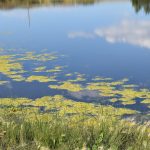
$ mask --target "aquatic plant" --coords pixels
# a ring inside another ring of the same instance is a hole
[[[41,82],[52,82],[57,81],[56,78],[56,76],[48,76],[50,77],[46,76],[41,76],[31,75],[33,76],[29,76],[26,80],[28,82],[36,81]]]
[[[50,61],[54,60],[58,58],[54,53],[44,53],[38,54],[34,52],[27,52],[24,54],[20,54],[18,58],[15,60],[20,61],[31,60],[34,61],[32,60],[36,61],[40,61],[43,62]]]
[[[77,92],[83,90],[83,87],[82,89],[81,85],[69,82],[70,81],[67,81],[65,82],[60,85],[50,85],[49,88],[56,89],[60,89],[67,90],[73,92]]]
[[[74,74],[71,73],[67,73],[66,75],[65,73],[65,76],[70,77]]]
[[[91,80],[96,81],[109,81],[113,79],[111,78],[106,78],[97,76]]]
[[[87,85],[82,85],[82,82],[86,83],[86,78],[84,74],[81,74],[77,72],[74,73],[66,74],[65,75],[68,79],[63,81],[59,81],[57,82],[61,84],[54,85],[50,85],[49,87],[54,89],[65,90],[72,92],[78,92],[84,90],[94,91],[98,91],[100,97],[106,97],[109,101],[113,102],[113,101],[115,97],[115,103],[117,98],[119,102],[120,101],[121,101],[123,105],[131,105],[136,103],[136,98],[150,99],[150,92],[146,89],[142,89],[136,90],[137,86],[132,84],[127,84],[128,80],[129,79],[123,79],[118,81],[114,81],[110,78],[106,78],[97,76],[91,80],[94,82],[87,83]],[[43,82],[53,82],[57,81],[55,75],[51,76],[47,75],[36,75],[31,72],[30,76],[27,75],[27,71],[23,69],[24,67],[24,61],[32,60],[33,61],[41,61],[43,62],[56,59],[58,58],[55,54],[51,53],[50,54],[46,53],[36,54],[38,53],[32,52],[27,52],[27,53],[12,55],[2,55],[1,58],[0,62],[2,65],[0,68],[0,72],[10,78],[17,82],[24,81],[28,82],[37,81],[42,83]],[[52,73],[61,72],[60,76],[61,75],[63,75],[62,68],[64,67],[56,65],[53,69],[46,70],[46,66],[41,66],[41,62],[39,66],[35,68],[33,64],[32,69],[33,67],[35,72],[39,73],[43,72]]]
[[[96,80],[94,82],[86,83],[86,79],[82,76],[73,79],[69,79],[65,81],[59,82],[59,85],[50,85],[49,87],[53,89],[66,90],[69,92],[73,92],[88,91],[95,91],[99,92],[99,97],[102,97],[106,99],[107,101],[114,102],[120,101],[122,104],[123,105],[131,105],[136,103],[136,100],[137,98],[148,99],[150,98],[150,91],[147,89],[143,89],[137,88],[138,86],[131,84],[132,85],[128,84],[127,85],[128,79],[123,79],[118,81],[114,81],[102,78],[102,81]],[[82,84],[81,80],[82,81],[87,84]],[[148,100],[147,104],[149,102]]]
[[[145,99],[140,103],[150,104],[150,99]]]
[[[14,55],[4,55],[0,56],[0,62],[1,64],[0,69],[0,73],[4,74],[4,75],[13,80],[18,82],[23,81],[31,82],[31,80],[36,80],[40,82],[43,82],[56,81],[55,77],[54,76],[48,77],[50,76],[38,76],[34,75],[26,78],[24,75],[25,73],[29,73],[28,72],[27,70],[24,70],[26,62],[26,61],[42,61],[40,62],[50,61],[54,60],[58,58],[55,54],[51,53],[43,53],[39,54],[32,52],[28,52],[26,53],[22,53]],[[35,69],[33,64],[34,71],[31,72],[31,74],[33,74],[35,70],[35,72],[43,72],[43,71],[47,72],[46,67],[47,66],[40,66],[36,68]],[[56,66],[52,71],[51,69],[52,73],[54,71],[56,72],[61,71],[62,66]],[[31,63],[35,64],[33,62]]]
[[[47,68],[45,66],[41,66],[34,69],[35,72],[40,72],[45,70]]]
[[[1,56],[0,57],[0,65],[1,63],[0,68],[0,73],[4,74],[5,75],[10,76],[15,74],[23,69],[23,66],[19,63],[14,60],[13,59],[14,56],[12,55],[3,55]]]
[[[57,72],[61,72],[63,67],[61,66],[56,66],[52,69],[46,70],[46,72],[52,73]]]

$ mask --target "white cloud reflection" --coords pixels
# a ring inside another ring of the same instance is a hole
[[[133,20],[135,21],[129,20],[125,20],[118,24],[119,25],[109,27],[96,29],[94,32],[95,32],[95,34],[106,39],[108,42],[113,43],[119,42],[132,44],[135,45],[147,48],[150,48],[150,21],[141,21]]]
[[[150,48],[150,21],[146,20],[124,20],[119,23],[119,24],[111,26],[106,27],[98,28],[93,31],[93,33],[77,32],[73,32],[73,34],[70,33],[70,36],[71,34],[73,38],[78,37],[88,38],[95,37],[99,37],[104,38],[107,42],[112,43],[118,43],[116,42],[122,43],[126,43],[142,47],[146,48]]]

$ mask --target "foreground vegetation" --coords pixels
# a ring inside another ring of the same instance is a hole
[[[4,122],[1,122],[1,132],[0,136],[1,144],[1,149],[21,149],[19,150],[28,149],[59,149],[65,150],[70,149],[70,150],[77,149],[82,149],[87,148],[95,150],[100,149],[123,150],[129,149],[132,150],[148,150],[150,147],[150,138],[148,134],[148,130],[146,126],[140,126],[133,124],[128,124],[122,121],[112,121],[111,118],[97,118],[97,124],[95,125],[91,124],[87,125],[85,121],[78,122],[74,124],[63,118],[58,118],[58,117],[51,121],[43,122],[37,120],[36,122],[16,121],[8,123]]]
[[[54,96],[52,97],[44,97],[35,101],[33,101],[26,99],[1,99],[1,109],[0,114],[1,118],[0,123],[0,149],[5,150],[9,149],[22,150],[39,150],[47,150],[51,149],[66,150],[84,149],[99,150],[97,149],[106,150],[149,150],[150,146],[150,135],[149,124],[139,125],[135,123],[120,119],[123,114],[133,114],[136,112],[126,109],[116,109],[110,106],[103,106],[78,102],[73,102],[73,101],[64,99],[62,96]],[[42,105],[46,107],[45,109],[41,110]],[[30,106],[26,105],[30,103]]]

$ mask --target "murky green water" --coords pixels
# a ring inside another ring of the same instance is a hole
[[[35,1],[23,1],[19,0],[13,1],[9,0],[0,2],[0,62],[0,98],[11,97],[15,98],[20,97],[26,97],[34,99],[44,96],[59,94],[77,101],[94,102],[117,107],[124,107],[137,110],[141,112],[149,112],[150,108],[150,46],[150,0],[145,0],[141,1],[137,0],[117,0],[109,1],[105,0],[91,1]]]

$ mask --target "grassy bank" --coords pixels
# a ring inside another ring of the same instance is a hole
[[[148,129],[146,125],[140,126],[133,123],[128,123],[124,121],[111,120],[111,118],[95,118],[97,123],[98,124],[88,124],[86,121],[82,120],[79,122],[71,122],[65,118],[53,117],[55,118],[51,121],[44,122],[40,121],[30,122],[19,120],[11,122],[7,122],[1,121],[0,129],[1,131],[0,135],[1,147],[2,150],[9,149],[22,150],[31,149],[35,150],[42,149],[48,150],[47,149],[71,150],[78,149],[85,149],[87,148],[93,150],[103,149],[110,150],[150,150],[150,137],[148,134]]]
[[[147,124],[143,125],[138,125],[132,122],[129,122],[125,120],[119,120],[123,114],[132,114],[136,112],[130,110],[124,109],[117,109],[110,106],[104,106],[71,101],[65,99],[61,96],[55,96],[53,97],[45,97],[38,99],[35,101],[30,100],[21,98],[22,99],[0,99],[1,104],[0,115],[1,116],[0,123],[0,149],[5,150],[47,150],[51,149],[66,150],[76,150],[80,149],[99,150],[97,149],[106,150],[150,150],[150,132]],[[45,106],[45,110],[41,110],[41,106]]]

